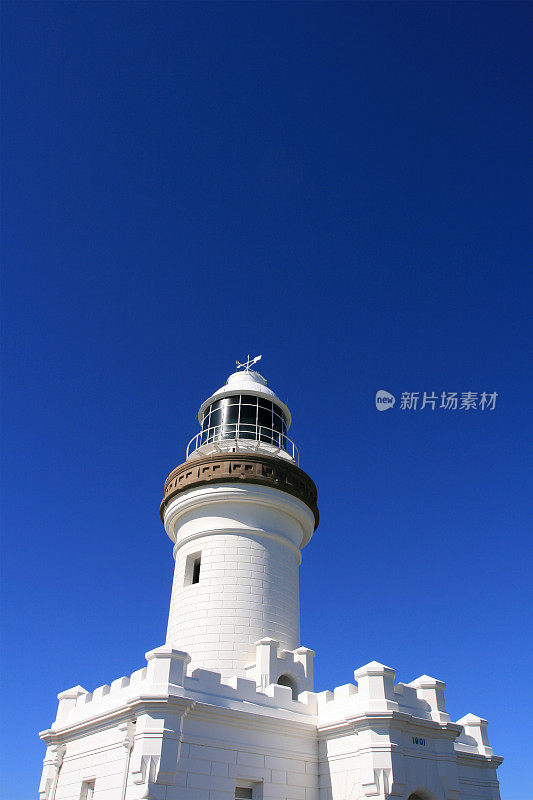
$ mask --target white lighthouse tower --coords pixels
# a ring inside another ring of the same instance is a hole
[[[290,438],[291,413],[253,367],[261,356],[239,365],[223,386],[201,404],[198,416],[201,429],[187,447],[185,460],[166,478],[160,515],[173,546],[175,566],[166,643],[147,652],[145,666],[89,692],[79,685],[60,693],[56,720],[41,735],[47,746],[39,792],[40,800],[500,800],[496,770],[503,759],[494,756],[487,737],[487,721],[471,713],[452,723],[445,707],[445,683],[424,674],[408,683],[396,682],[394,669],[374,661],[353,671],[354,682],[315,694],[313,682],[313,650],[301,646],[298,577],[302,551],[318,525],[317,490],[311,478],[300,468],[298,450]]]
[[[245,677],[256,654],[257,640],[272,639],[284,650],[293,651],[300,647],[299,588],[298,576],[302,548],[308,543],[318,523],[315,483],[298,467],[298,451],[287,435],[292,415],[259,373],[251,370],[249,361],[229,377],[226,384],[201,404],[198,417],[202,429],[189,444],[186,461],[170,473],[165,483],[161,517],[168,535],[174,543],[175,569],[166,643],[189,652],[193,666],[219,670],[224,679],[235,675]]]

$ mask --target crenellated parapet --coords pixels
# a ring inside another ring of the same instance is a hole
[[[43,737],[110,712],[134,706],[137,699],[155,698],[159,695],[188,698],[194,701],[227,704],[252,703],[266,711],[278,709],[315,716],[319,731],[337,730],[343,723],[355,727],[357,719],[388,717],[393,720],[410,720],[410,725],[420,728],[437,727],[448,729],[452,732],[458,751],[493,757],[487,734],[488,721],[469,713],[455,723],[451,723],[445,705],[445,683],[425,675],[409,683],[394,683],[395,670],[373,661],[354,671],[355,682],[317,693],[307,689],[313,679],[312,671],[313,651],[303,647],[293,651],[280,650],[276,640],[264,639],[256,643],[257,660],[247,666],[248,678],[234,677],[224,683],[220,672],[202,669],[187,670],[191,659],[186,653],[165,645],[146,653],[146,666],[89,692],[79,685],[59,694],[57,716],[49,731],[43,732]],[[291,686],[277,684],[282,675],[290,676],[299,691],[295,694]]]
[[[79,726],[101,716],[120,712],[131,713],[139,703],[160,697],[182,697],[198,702],[206,702],[241,708],[243,703],[256,705],[258,714],[276,709],[305,715],[316,714],[316,695],[306,688],[306,682],[312,681],[312,671],[308,665],[312,651],[302,647],[293,653],[282,651],[277,659],[279,669],[295,676],[300,690],[296,699],[290,686],[276,685],[276,669],[269,678],[268,682],[257,682],[255,674],[248,678],[234,677],[224,683],[220,672],[202,669],[187,670],[190,660],[188,654],[165,645],[146,653],[147,665],[128,676],[123,676],[90,692],[79,685],[60,693],[57,716],[49,731],[43,732],[42,736],[45,740],[54,734],[73,726]],[[264,643],[258,643],[259,652],[265,648]]]
[[[283,683],[281,679],[285,679],[285,685],[290,687],[294,698],[298,696],[302,691],[313,691],[314,686],[313,675],[313,661],[315,654],[313,650],[305,647],[299,647],[292,651],[281,649],[278,641],[267,637],[256,642],[256,659],[245,666],[247,675],[254,681],[259,689],[264,689],[271,684]]]
[[[188,654],[166,645],[146,653],[147,664],[129,677],[124,676],[89,692],[79,685],[59,694],[58,716],[50,729],[40,734],[48,746],[40,789],[40,800],[53,800],[52,792],[65,752],[67,761],[72,757],[75,763],[78,753],[70,754],[69,748],[81,735],[89,747],[93,737],[102,737],[104,729],[110,732],[106,747],[118,749],[125,760],[124,780],[129,781],[128,800],[159,797],[159,787],[175,784],[179,764],[186,763],[182,758],[183,729],[185,720],[190,719],[193,726],[217,723],[245,733],[252,725],[255,730],[265,729],[269,735],[287,728],[302,731],[297,735],[316,736],[316,695],[303,689],[295,699],[290,687],[272,683],[258,688],[255,678],[249,679],[236,676],[224,683],[220,672],[201,669],[188,670],[190,659]],[[279,661],[293,668],[300,666],[304,678],[304,664],[308,652],[280,653]],[[204,768],[210,773],[211,764]]]
[[[446,800],[457,800],[461,797],[459,760],[466,765],[465,757],[472,756],[483,761],[487,769],[487,797],[498,797],[498,784],[494,770],[503,760],[493,757],[486,733],[486,721],[469,714],[455,723],[451,722],[445,706],[445,683],[426,675],[421,676],[408,684],[394,682],[395,670],[377,662],[372,662],[353,672],[357,685],[351,683],[317,694],[317,723],[321,761],[327,774],[329,798],[344,798],[348,792],[359,786],[363,797],[381,798],[406,797],[422,786],[434,792],[434,796]],[[427,771],[428,756],[438,765],[431,779]]]
[[[471,765],[484,766],[487,798],[499,798],[495,771],[501,760],[493,755],[488,741],[486,720],[469,714],[452,724],[445,708],[445,683],[424,674],[408,684],[394,682],[395,670],[374,661],[354,671],[355,681],[318,694],[304,688],[312,683],[313,651],[303,647],[284,652],[274,639],[256,641],[256,660],[247,667],[248,678],[237,676],[225,681],[219,671],[191,668],[189,655],[166,644],[146,653],[147,666],[89,692],[79,685],[59,694],[58,715],[50,730],[41,734],[48,746],[40,789],[40,800],[49,800],[64,759],[69,760],[69,740],[82,734],[88,742],[93,731],[111,730],[121,732],[114,745],[127,754],[127,769],[131,786],[131,800],[159,796],[157,787],[178,785],[188,767],[184,742],[194,740],[194,730],[232,730],[231,736],[247,737],[246,730],[262,731],[261,737],[288,730],[318,744],[318,769],[324,786],[319,799],[342,800],[357,790],[353,796],[383,800],[406,797],[422,784],[440,800],[461,800],[461,775],[467,775]],[[292,678],[294,685],[277,683],[283,675]],[[436,768],[427,772],[428,756]]]
[[[493,750],[490,746],[487,731],[488,721],[478,716],[469,713],[456,722],[463,727],[456,743],[456,750],[464,754],[478,754],[490,758],[493,756]]]

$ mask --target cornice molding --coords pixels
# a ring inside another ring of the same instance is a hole
[[[352,716],[330,721],[318,722],[317,728],[320,739],[349,735],[376,726],[386,726],[392,729],[401,729],[410,728],[427,730],[429,735],[433,734],[452,741],[460,734],[462,727],[454,723],[448,723],[442,725],[435,721],[412,716],[405,712],[391,711],[389,712],[365,712]]]
[[[504,760],[504,757],[492,755],[493,756],[487,756],[477,753],[467,753],[463,751],[456,750],[455,752],[458,764],[462,764],[471,767],[473,766],[478,767],[486,767],[487,762],[496,769],[499,767]]]
[[[47,729],[39,733],[40,738],[48,745],[66,742],[81,735],[115,726],[120,722],[136,719],[139,715],[147,712],[176,714],[180,715],[186,713],[189,717],[216,722],[223,721],[241,728],[246,727],[252,730],[262,729],[278,733],[281,727],[305,738],[316,736],[316,715],[305,711],[284,709],[275,707],[257,705],[256,709],[248,702],[244,708],[234,708],[207,702],[190,696],[164,692],[142,691],[125,699],[121,705],[108,710],[102,710],[91,717],[65,724],[60,727]],[[179,690],[183,691],[182,687],[175,687]]]
[[[317,503],[317,489],[312,479],[302,470],[297,465],[281,459],[263,454],[243,452],[235,452],[203,456],[181,464],[170,473],[164,483],[164,497],[160,506],[160,517],[163,523],[166,509],[171,501],[181,493],[197,487],[222,483],[246,483],[257,484],[280,490],[293,496],[305,503],[313,514],[316,528],[319,522],[319,513]]]

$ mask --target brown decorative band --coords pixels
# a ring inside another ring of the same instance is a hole
[[[278,458],[262,454],[238,452],[208,455],[192,459],[175,468],[166,479],[164,487],[164,497],[160,507],[160,517],[163,522],[166,507],[172,499],[181,493],[192,488],[213,483],[236,482],[242,481],[272,487],[290,494],[304,502],[311,510],[315,519],[315,530],[318,525],[319,515],[317,504],[317,489],[312,479],[296,465]]]

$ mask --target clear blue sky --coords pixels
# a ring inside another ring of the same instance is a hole
[[[261,371],[291,409],[303,467],[318,483],[321,525],[304,555],[301,571],[302,641],[317,650],[316,679],[318,690],[349,682],[355,668],[375,658],[397,669],[397,680],[408,682],[424,672],[448,682],[447,701],[453,720],[470,711],[489,719],[491,744],[506,760],[500,771],[503,800],[523,800],[530,781],[528,738],[530,703],[531,516],[528,509],[532,395],[529,337],[531,228],[531,5],[524,3],[16,3],[3,4],[4,388],[4,717],[5,799],[35,797],[44,749],[36,735],[54,719],[58,692],[79,682],[89,690],[142,666],[145,651],[164,641],[173,565],[170,545],[157,516],[164,478],[184,457],[185,444],[197,430],[196,409],[247,353],[263,353]],[[375,411],[374,394],[378,391],[498,391],[495,411]]]

